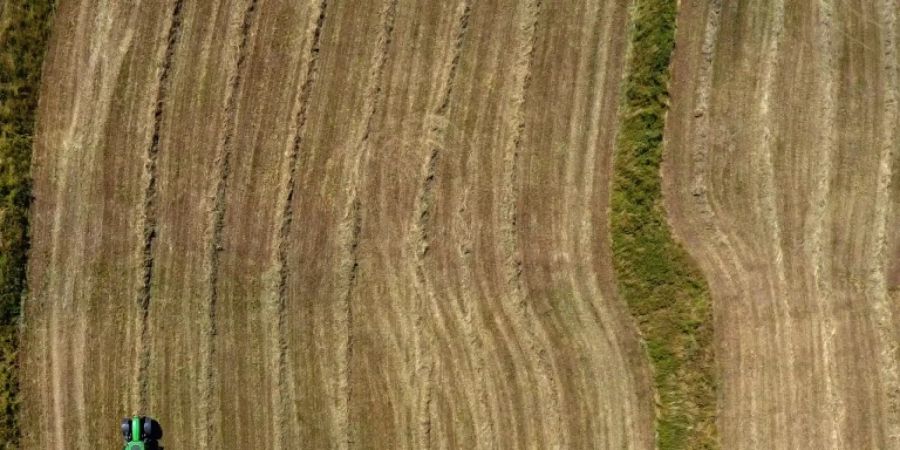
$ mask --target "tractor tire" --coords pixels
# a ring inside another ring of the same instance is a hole
[[[121,429],[123,436],[124,439],[127,443],[130,439],[131,435],[131,423],[130,419],[126,418],[122,420],[121,425]]]
[[[153,420],[148,417],[142,417],[141,422],[142,426],[141,435],[142,440],[152,439],[153,429]]]
[[[151,418],[150,420],[151,426],[151,432],[148,439],[157,440],[162,439],[163,435],[163,431],[161,426],[159,422]]]

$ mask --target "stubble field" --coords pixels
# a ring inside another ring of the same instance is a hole
[[[25,318],[23,443],[26,448],[113,447],[119,415],[137,410],[160,419],[170,448],[304,448],[650,447],[653,443],[651,386],[635,329],[616,293],[610,263],[605,208],[627,38],[627,4],[586,0],[573,5],[514,1],[259,2],[60,2],[46,65],[34,162],[33,246]]]
[[[680,0],[668,93],[653,100],[669,107],[662,137],[662,168],[634,172],[661,185],[661,200],[650,195],[647,209],[663,219],[708,283],[711,323],[693,324],[713,336],[696,354],[673,354],[678,364],[663,384],[653,329],[619,282],[632,279],[615,271],[630,254],[613,253],[615,174],[630,173],[616,163],[620,124],[642,112],[625,108],[633,62],[634,4],[623,0],[540,1],[536,0],[277,0],[141,1],[59,0],[44,66],[32,163],[31,245],[19,356],[22,448],[116,448],[119,418],[138,411],[162,422],[166,448],[567,448],[650,449],[660,442],[658,411],[715,421],[685,426],[727,449],[900,449],[900,209],[897,3],[893,0]],[[659,389],[684,389],[698,367],[713,374],[714,402],[683,408]],[[634,284],[666,283],[636,274]]]

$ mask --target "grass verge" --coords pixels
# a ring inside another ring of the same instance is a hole
[[[18,380],[17,376],[18,324],[22,299],[26,289],[25,272],[29,245],[28,230],[28,209],[30,202],[30,165],[35,116],[42,62],[49,33],[49,23],[54,4],[53,0],[8,0],[0,4],[0,445],[7,449],[17,448],[19,435],[18,422]]]
[[[677,0],[635,0],[632,11],[630,49],[615,160],[611,207],[611,233],[614,263],[620,291],[637,322],[653,367],[657,409],[656,422],[657,444],[660,449],[710,449],[719,447],[715,422],[717,385],[713,347],[713,330],[710,295],[702,274],[685,250],[674,240],[668,227],[662,201],[660,169],[663,146],[663,134],[668,102],[669,66],[674,43]]]

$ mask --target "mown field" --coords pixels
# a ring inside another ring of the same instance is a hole
[[[672,96],[666,131],[667,146],[662,170],[665,202],[675,232],[698,261],[709,282],[716,325],[716,356],[721,382],[718,428],[723,449],[783,448],[900,449],[900,301],[897,291],[900,262],[900,185],[897,125],[898,53],[897,2],[849,1],[790,2],[775,0],[729,1],[682,1],[670,89]]]
[[[35,149],[34,220],[25,335],[23,441],[27,448],[115,446],[118,417],[136,410],[155,416],[164,425],[166,447],[179,448],[340,448],[653,447],[654,440],[653,384],[636,328],[616,290],[606,211],[629,33],[629,11],[626,2],[425,1],[309,2],[262,0],[125,5],[61,0],[45,72]]]
[[[0,259],[4,335],[12,340],[0,371],[19,380],[0,430],[24,448],[116,448],[120,417],[134,413],[152,415],[162,423],[166,448],[585,448],[622,449],[900,448],[900,180],[898,176],[896,0],[737,0],[433,1],[238,0],[126,2],[58,0],[44,63],[37,59],[15,75],[41,88],[34,124],[35,86],[2,124],[19,121],[16,165],[3,166],[4,221],[13,210],[11,250]],[[39,32],[22,51],[9,44],[3,50],[42,54]],[[8,31],[12,1],[0,4]],[[27,294],[21,300],[28,235]]]

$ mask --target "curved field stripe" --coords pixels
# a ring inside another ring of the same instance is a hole
[[[663,146],[663,131],[667,105],[668,68],[674,43],[676,2],[668,0],[638,0],[633,7],[631,52],[626,82],[621,126],[614,166],[611,225],[613,257],[620,290],[637,321],[653,366],[657,400],[657,445],[663,449],[694,449],[718,447],[715,419],[716,405],[716,375],[714,363],[712,314],[708,289],[701,274],[685,251],[673,239],[668,227],[662,203],[660,168]]]
[[[679,16],[679,41],[675,59],[672,111],[667,122],[667,157],[664,169],[666,205],[673,226],[707,275],[715,301],[717,362],[722,374],[719,423],[723,447],[739,449],[776,448],[895,448],[898,422],[897,329],[896,308],[890,307],[890,204],[895,201],[896,97],[897,71],[895,1],[824,0],[800,3],[769,0],[685,2]],[[706,21],[706,37],[696,33]]]

